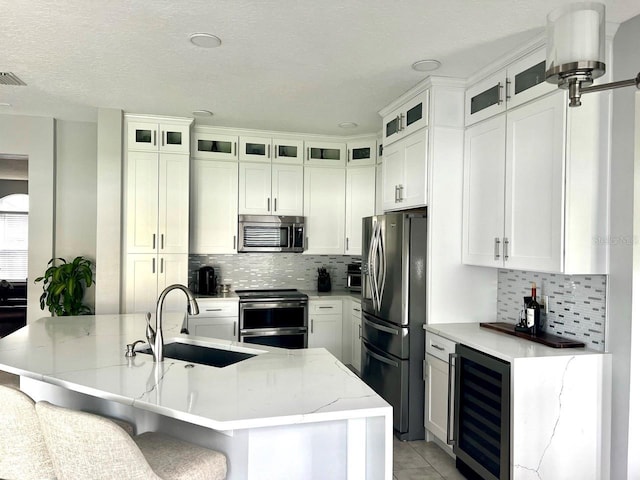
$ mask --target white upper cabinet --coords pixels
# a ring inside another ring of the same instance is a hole
[[[306,152],[305,157],[305,165],[313,166],[344,167],[346,163],[346,144],[337,142],[311,141],[305,141],[305,148]]]
[[[405,104],[383,117],[383,134],[385,147],[395,141],[405,137],[427,126],[428,112],[428,100],[429,92],[426,90],[405,103]]]
[[[349,141],[347,144],[347,167],[353,167],[363,165],[375,165],[377,156],[376,151],[377,147],[376,140],[372,138],[371,140]]]
[[[238,159],[238,136],[214,132],[206,130],[198,130],[197,127],[194,131],[192,143],[192,155],[194,158],[214,160],[223,160],[234,161]]]
[[[301,216],[303,212],[303,167],[297,165],[254,163],[241,162],[239,170],[239,205],[238,210],[240,214],[258,215],[262,214],[273,215],[281,215]]]
[[[303,141],[299,139],[276,138],[256,136],[239,136],[239,160],[242,161],[287,164],[302,165],[304,154]]]
[[[238,163],[234,162],[215,161],[192,159],[191,188],[191,212],[190,254],[231,254],[237,252],[238,189]]]
[[[271,138],[263,137],[257,137],[239,136],[239,143],[240,147],[239,152],[239,161],[264,162],[270,163],[271,161],[272,151]]]
[[[427,144],[428,132],[426,128],[398,141],[386,146],[384,150],[382,195],[382,202],[384,211],[395,210],[401,210],[409,208],[425,206],[427,202],[427,172],[426,168],[427,162]]]
[[[273,138],[272,141],[273,156],[272,160],[274,163],[289,164],[302,165],[304,161],[304,148],[302,140],[278,138]]]
[[[545,70],[546,50],[541,48],[510,64],[506,69],[502,69],[470,87],[466,92],[465,113],[465,125],[470,125],[483,120],[529,101],[552,91],[558,87],[545,81]]]
[[[306,245],[305,254],[329,255],[334,254],[340,255],[344,253],[345,241],[345,168],[306,167],[304,171],[304,213],[306,224]]]
[[[132,150],[155,151],[181,153],[189,153],[189,138],[190,122],[170,123],[171,122],[163,123],[127,121],[127,149]]]
[[[463,226],[463,262],[474,265],[502,267],[523,270],[579,274],[606,273],[606,251],[592,239],[607,235],[606,216],[601,207],[607,198],[606,158],[601,157],[598,152],[598,137],[597,133],[573,143],[567,119],[567,104],[565,92],[559,91],[467,128],[465,135]],[[590,143],[588,150],[581,147],[583,142]]]
[[[362,255],[362,218],[374,215],[375,211],[375,177],[376,169],[375,164],[367,167],[361,168],[347,169],[346,176],[346,197],[345,254],[352,255]]]

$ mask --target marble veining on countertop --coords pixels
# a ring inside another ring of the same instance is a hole
[[[259,346],[250,348],[237,342],[186,336],[179,333],[184,314],[166,313],[164,319],[165,344],[175,337],[189,339],[222,349],[255,352],[256,356],[223,368],[212,367],[169,359],[156,365],[150,355],[138,353],[133,359],[124,357],[125,344],[144,338],[146,321],[143,314],[43,318],[0,340],[0,370],[40,380],[75,391],[137,407],[221,431],[237,429],[366,417],[389,414],[391,407],[353,373],[323,348],[291,350]]]
[[[455,323],[453,324],[435,324],[423,325],[426,331],[440,335],[456,343],[462,343],[468,346],[509,362],[519,358],[550,357],[585,355],[602,355],[602,353],[588,348],[553,348],[528,340],[480,327],[479,323]]]

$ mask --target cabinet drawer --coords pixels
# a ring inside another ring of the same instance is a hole
[[[319,315],[342,314],[342,300],[332,300],[330,301],[325,301],[313,302],[313,301],[309,303],[309,313]]]
[[[455,353],[455,342],[435,334],[427,332],[426,335],[426,352],[431,355],[448,363],[450,353]]]
[[[239,303],[236,301],[213,301],[210,299],[197,298],[200,313],[196,317],[238,317],[239,313]]]
[[[351,314],[359,318],[361,317],[361,303],[358,301],[352,301],[351,304]]]

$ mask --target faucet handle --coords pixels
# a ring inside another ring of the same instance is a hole
[[[138,340],[134,342],[126,345],[126,350],[125,357],[132,357],[136,356],[136,354],[134,350],[136,345],[139,343],[144,343],[144,340]]]

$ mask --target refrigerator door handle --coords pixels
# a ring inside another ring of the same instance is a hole
[[[395,329],[377,324],[363,317],[363,322],[371,327],[380,331],[394,335],[399,335],[399,331]]]
[[[388,359],[371,351],[370,349],[365,346],[367,345],[363,345],[364,351],[365,349],[365,354],[383,363],[397,368],[400,365],[396,362]]]
[[[370,260],[371,262],[370,275],[372,282],[374,302],[374,310],[379,312],[379,302],[378,279],[378,267],[377,248],[378,238],[377,233],[378,227],[378,223],[376,223],[373,228],[371,253]]]
[[[384,292],[386,277],[387,266],[386,263],[386,254],[384,240],[382,232],[382,228],[380,228],[378,232],[379,240],[379,246],[381,269],[381,278],[379,292],[379,309],[381,309],[381,303]]]

